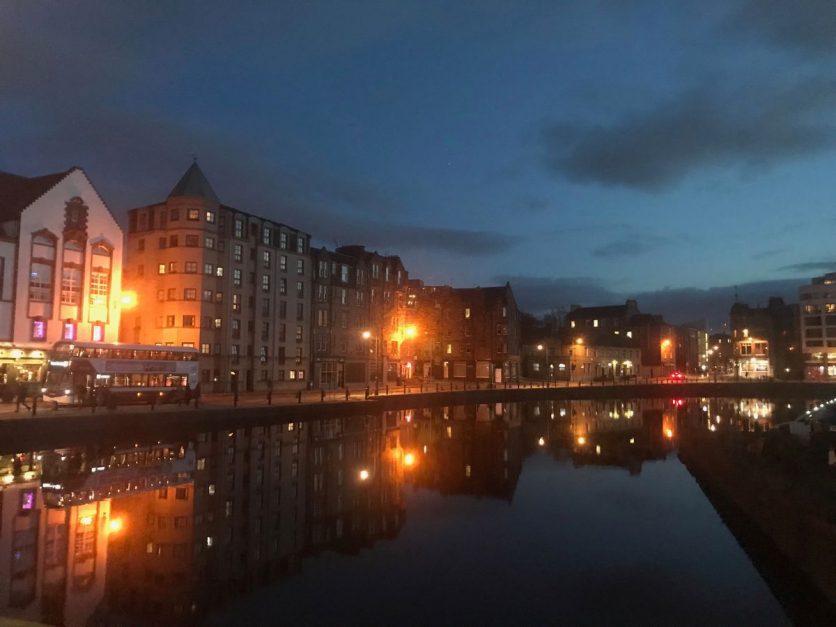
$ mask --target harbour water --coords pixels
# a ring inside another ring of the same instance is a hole
[[[678,445],[691,429],[713,432],[763,429],[798,412],[804,404],[752,399],[624,399],[437,407],[319,420],[242,425],[170,439],[163,431],[149,441],[91,441],[85,446],[28,451],[0,449],[0,617],[66,625],[237,624],[463,624],[738,624],[783,625],[799,620],[773,582],[765,583],[761,565],[747,553],[678,456]]]

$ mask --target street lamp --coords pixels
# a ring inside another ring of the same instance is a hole
[[[377,367],[378,358],[381,360],[381,376],[383,385],[386,385],[385,356],[381,354],[381,348],[380,335],[374,336],[370,330],[364,330],[361,334],[362,338],[367,341],[373,339],[375,343],[374,347],[375,356],[374,360],[376,368]],[[371,375],[371,363],[367,369],[367,383],[370,379]],[[368,352],[372,352],[371,347]]]

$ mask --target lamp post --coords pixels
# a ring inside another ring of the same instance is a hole
[[[369,348],[370,353],[373,349],[375,354],[374,361],[375,368],[377,368],[379,359],[381,365],[380,372],[380,378],[383,380],[378,383],[386,386],[386,356],[380,352],[381,348],[380,333],[376,336],[373,336],[371,330],[364,330],[361,335],[365,341],[374,340],[375,349]],[[369,367],[367,369],[367,381],[370,381],[371,375],[371,364],[372,360],[370,359]]]

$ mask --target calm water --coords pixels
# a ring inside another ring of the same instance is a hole
[[[799,410],[763,401],[693,400],[685,401],[574,401],[439,408],[199,433],[177,440],[93,443],[87,446],[24,452],[0,449],[0,616],[67,625],[268,624],[291,621],[304,624],[624,624],[647,625],[731,624],[788,625],[782,606],[676,454],[677,443],[688,429],[750,429]]]

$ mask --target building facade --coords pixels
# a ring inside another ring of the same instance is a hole
[[[735,376],[747,378],[764,378],[773,377],[787,379],[800,377],[802,368],[802,347],[799,336],[799,306],[792,304],[785,304],[781,298],[771,297],[766,307],[754,307],[741,303],[736,303],[732,306],[730,314],[732,349]]]
[[[339,247],[334,251],[323,249],[313,251],[313,301],[312,338],[314,382],[317,387],[328,388],[372,383],[385,384],[414,376],[414,361],[410,358],[411,348],[417,329],[409,322],[406,301],[408,274],[399,257],[382,255],[357,245]]]
[[[803,355],[804,368],[804,377],[812,379],[829,379],[836,378],[836,273],[830,273],[813,279],[809,285],[805,285],[799,288],[800,308],[801,351]]]
[[[138,308],[123,320],[122,338],[125,342],[195,347],[201,352],[201,384],[206,391],[259,390],[305,387],[310,369],[310,337],[309,328],[312,276],[309,235],[292,227],[222,204],[197,164],[193,163],[163,202],[130,210],[124,281],[136,293]]]
[[[45,362],[46,353],[58,340],[115,342],[119,334],[123,238],[122,229],[82,169],[75,167],[63,172],[31,178],[0,172],[0,383],[36,379]]]

